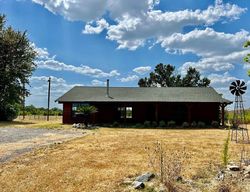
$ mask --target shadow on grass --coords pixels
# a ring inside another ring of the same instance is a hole
[[[4,127],[14,125],[27,125],[36,124],[34,122],[30,122],[18,121],[0,121],[0,127]]]

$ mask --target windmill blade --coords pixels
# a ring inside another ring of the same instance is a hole
[[[245,82],[243,80],[240,85],[241,87],[245,85]]]
[[[237,86],[240,86],[241,81],[240,80],[236,80]]]
[[[244,91],[239,89],[238,91],[240,94],[241,95],[242,95],[246,92]]]
[[[245,87],[240,87],[241,90],[247,90],[247,86],[243,86]]]
[[[240,96],[241,95],[238,89],[237,91],[236,89],[235,94],[236,96]]]
[[[230,85],[229,90],[233,90],[237,88],[235,86],[231,86]]]
[[[234,82],[232,82],[231,85],[236,87],[238,85]]]
[[[232,89],[234,90],[231,90],[231,93],[234,95],[236,91],[236,89]]]

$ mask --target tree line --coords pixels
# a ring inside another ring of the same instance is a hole
[[[45,115],[43,116],[47,115],[48,110],[46,109],[48,108],[40,107],[36,107],[33,105],[28,105],[30,106],[25,106],[24,110],[24,114],[27,115]],[[61,109],[54,107],[55,108],[51,108],[49,111],[50,116],[61,116],[63,113],[62,109]],[[22,109],[20,110],[19,111],[19,115],[23,115],[23,109]]]

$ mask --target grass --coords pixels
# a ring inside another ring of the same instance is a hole
[[[49,121],[45,121],[47,120],[37,118],[29,117],[27,116],[25,120],[23,120],[20,118],[18,118],[11,122],[1,122],[0,120],[0,128],[2,127],[6,127],[23,128],[40,128],[57,129],[61,129],[69,128],[73,127],[70,125],[66,125],[62,124],[62,119],[60,118],[51,118],[51,120]]]
[[[223,145],[228,133],[227,130],[210,129],[198,130],[181,130],[141,129],[131,129],[103,128],[95,131],[85,137],[76,139],[59,145],[55,145],[37,150],[10,162],[0,165],[0,191],[3,192],[21,191],[19,192],[44,191],[92,191],[96,191],[100,192],[109,191],[124,191],[124,186],[120,184],[123,179],[129,177],[134,176],[151,170],[148,164],[147,154],[144,149],[147,146],[152,146],[153,142],[160,141],[166,144],[166,150],[170,153],[177,149],[181,149],[185,146],[186,150],[190,152],[191,158],[184,166],[187,168],[184,174],[185,178],[194,178],[197,173],[205,167],[218,167],[222,165],[221,155],[223,150]],[[239,160],[241,147],[237,144],[230,142],[229,151],[231,160]]]

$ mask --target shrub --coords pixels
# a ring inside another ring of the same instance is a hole
[[[135,126],[135,128],[143,128],[143,125],[141,123],[137,123]]]
[[[152,123],[152,127],[157,127],[158,125],[156,121],[153,121]]]
[[[151,126],[150,121],[145,121],[144,123],[144,127],[146,127],[147,128]]]
[[[200,121],[199,121],[197,125],[199,128],[205,128],[206,126],[206,124],[204,122]]]
[[[167,126],[171,128],[175,127],[176,123],[175,121],[168,121]]]
[[[11,121],[15,119],[16,118],[17,118],[19,112],[19,108],[18,104],[10,105],[12,104],[8,104],[3,107],[5,108],[0,109],[0,115],[1,113],[0,120],[8,121]]]
[[[191,124],[191,127],[195,128],[196,126],[197,128],[197,124],[194,120]]]
[[[183,128],[188,128],[189,127],[189,123],[187,122],[183,122],[182,127]]]
[[[211,126],[214,128],[218,128],[219,126],[219,125],[218,121],[212,121]]]
[[[159,122],[159,127],[166,127],[166,125],[165,120],[164,122],[163,120]]]
[[[114,123],[113,121],[112,127],[119,127],[119,124],[116,120]]]

